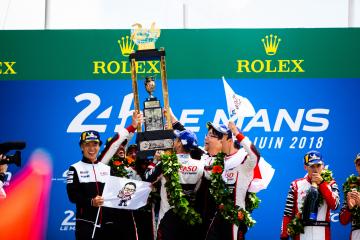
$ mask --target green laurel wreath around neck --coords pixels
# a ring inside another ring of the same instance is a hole
[[[128,176],[128,172],[126,169],[126,167],[130,167],[134,166],[135,161],[133,159],[129,157],[121,158],[117,156],[113,156],[115,157],[112,157],[109,163],[109,165],[111,168],[112,175],[119,177],[126,177]]]
[[[359,177],[352,174],[347,178],[345,183],[343,184],[344,200],[346,203],[346,199],[347,193],[352,191],[355,190],[359,192],[360,190],[359,181]],[[349,210],[351,213],[351,218],[353,222],[353,223],[356,227],[360,228],[360,207],[356,206]]]
[[[236,206],[233,197],[233,195],[230,190],[225,183],[222,178],[222,174],[224,167],[224,160],[225,154],[221,152],[216,155],[216,157],[212,165],[211,184],[209,189],[211,194],[214,198],[215,202],[219,207],[219,210],[224,219],[225,219],[229,222],[238,226],[241,224],[244,224],[248,227],[252,227],[256,222],[251,216],[250,212],[259,206],[260,200],[255,193],[248,193],[246,199],[246,209],[241,208],[238,206]]]
[[[304,224],[302,218],[303,207],[302,206],[299,212],[290,222],[287,226],[287,231],[291,237],[296,237],[294,236],[301,234],[299,233],[304,233]],[[333,179],[332,175],[332,171],[328,169],[323,169],[323,170],[320,175],[322,175],[321,176],[325,182],[330,183]],[[323,204],[323,202],[324,200],[322,195],[320,193],[319,196],[319,205]],[[310,190],[309,188],[309,190],[308,193]]]
[[[166,179],[165,185],[168,195],[168,201],[170,206],[174,206],[173,211],[185,222],[190,225],[194,225],[202,222],[201,216],[191,207],[189,202],[186,198],[179,180],[179,174],[180,164],[177,157],[175,153],[170,154],[165,154],[161,155],[161,160],[163,175]]]

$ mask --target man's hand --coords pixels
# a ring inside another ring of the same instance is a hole
[[[137,128],[139,124],[141,124],[143,122],[143,118],[141,113],[140,113],[136,110],[134,110],[132,117],[132,126],[135,128]]]
[[[7,171],[8,167],[8,165],[6,164],[1,164],[0,167],[0,173],[5,173]],[[0,160],[7,160],[7,159],[6,155],[0,154]]]
[[[349,192],[347,196],[351,196],[350,197],[353,201],[354,203],[354,207],[355,205],[360,206],[360,193],[356,190],[351,190],[353,191]],[[350,208],[350,205],[349,206]]]
[[[92,199],[91,204],[92,206],[97,207],[101,207],[99,206],[103,205],[104,201],[104,198],[101,196],[98,195]]]
[[[320,174],[321,173],[312,173],[311,178],[311,182],[315,182],[318,186],[323,180],[323,179]]]
[[[239,131],[236,126],[234,122],[230,121],[228,124],[228,128],[230,129],[234,136],[237,136],[239,133]]]
[[[171,108],[169,106],[169,110],[171,121],[172,125],[173,124],[178,121],[178,120],[174,114]],[[164,107],[163,112],[164,116],[166,116],[167,112],[165,108]]]
[[[353,199],[353,195],[352,192],[348,192],[346,197],[347,199],[347,204],[350,210],[351,209],[356,205],[356,202],[354,198]]]

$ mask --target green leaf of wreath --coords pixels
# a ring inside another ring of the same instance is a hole
[[[238,206],[236,206],[231,193],[229,189],[225,183],[222,178],[222,174],[224,167],[224,160],[225,154],[221,152],[220,154],[219,152],[213,162],[212,169],[210,191],[217,205],[219,206],[220,212],[224,218],[229,221],[229,222],[238,226],[242,223],[248,227],[252,227],[256,222],[251,216],[250,212],[259,206],[260,200],[255,193],[248,193],[246,200],[246,209],[243,209]]]
[[[346,197],[348,192],[355,191],[360,191],[359,181],[359,177],[358,177],[353,174],[347,178],[345,183],[343,185],[343,189],[345,201],[346,201]],[[356,206],[351,209],[350,210],[353,223],[356,226],[354,227],[360,228],[360,208],[357,206]]]
[[[195,211],[190,205],[188,200],[185,198],[185,194],[183,194],[182,187],[179,180],[179,176],[178,172],[180,168],[180,164],[178,161],[176,154],[172,153],[173,154],[165,154],[161,155],[161,159],[162,165],[163,175],[167,180],[165,184],[166,189],[168,194],[168,199],[170,206],[174,206],[174,212],[184,221],[190,225],[194,225],[202,221],[200,214]]]

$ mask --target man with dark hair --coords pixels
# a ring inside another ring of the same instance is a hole
[[[131,125],[125,129],[121,129],[112,139],[98,157],[99,150],[102,143],[99,132],[92,130],[81,132],[79,144],[83,155],[82,159],[69,167],[67,178],[67,192],[70,201],[76,204],[76,224],[75,235],[76,239],[91,239],[94,226],[100,223],[101,227],[96,232],[95,239],[112,239],[106,233],[106,225],[108,224],[107,219],[109,208],[100,208],[104,201],[102,194],[106,179],[110,174],[110,167],[106,165],[117,150],[122,142],[126,140],[130,133],[134,133],[141,120],[141,114],[134,111]],[[98,222],[95,223],[98,211],[100,211]]]
[[[126,150],[126,156],[131,157],[135,162],[136,158],[137,150],[137,146],[136,144],[132,144],[128,146]]]

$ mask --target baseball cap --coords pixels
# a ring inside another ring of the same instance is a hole
[[[355,164],[359,159],[360,161],[360,153],[358,153],[355,158],[354,161]]]
[[[315,164],[323,164],[323,159],[321,153],[317,151],[313,150],[307,152],[304,157],[304,164],[307,166],[311,166]]]
[[[180,130],[174,130],[174,135],[178,138],[179,138],[182,144],[185,149],[190,150],[194,149],[198,147],[197,139],[196,134],[189,130],[178,131]]]
[[[216,124],[211,122],[207,122],[206,126],[208,127],[206,128],[212,128],[216,131],[225,135],[228,135],[228,138],[231,138],[232,137],[232,133],[230,129],[224,124]]]
[[[90,130],[82,132],[80,138],[80,142],[79,142],[80,144],[84,142],[98,142],[101,146],[102,142],[100,139],[100,135],[99,132],[93,130]]]

